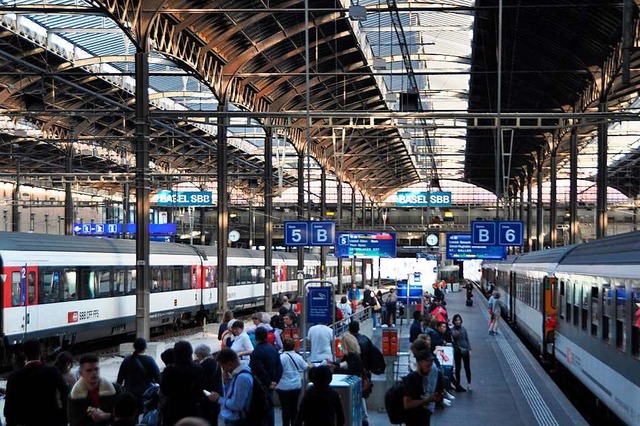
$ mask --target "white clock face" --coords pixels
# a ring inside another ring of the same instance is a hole
[[[438,236],[434,234],[429,234],[426,239],[427,244],[431,246],[435,246],[438,245]]]
[[[231,242],[235,242],[239,241],[240,237],[240,235],[239,231],[235,230],[233,230],[229,232],[228,237]]]

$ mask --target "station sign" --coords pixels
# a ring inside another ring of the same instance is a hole
[[[355,231],[351,232],[338,232],[336,236],[336,246],[335,255],[339,258],[361,258],[384,257],[395,258],[397,253],[396,238],[396,233],[378,232],[360,232]]]
[[[524,242],[524,227],[522,221],[472,221],[472,243],[479,245],[519,246],[522,246]]]
[[[396,193],[397,197],[397,207],[446,207],[452,205],[452,192],[410,191],[400,191]]]
[[[476,245],[472,243],[472,234],[455,234],[449,233],[447,237],[446,258],[453,260],[478,259],[499,260],[506,259],[507,253],[506,246],[492,245]]]
[[[331,221],[284,221],[284,242],[285,246],[329,246],[334,245],[335,239],[335,222]]]
[[[123,233],[130,234],[136,234],[136,223],[130,223],[125,226],[119,223],[74,223],[73,228],[74,235],[83,236],[113,236],[122,235]],[[163,224],[149,224],[149,231],[150,235],[173,235],[177,233],[177,225],[174,223],[167,223]]]
[[[213,193],[210,191],[180,191],[162,190],[157,193],[156,205],[160,206],[175,207],[186,207],[211,206],[213,203]]]

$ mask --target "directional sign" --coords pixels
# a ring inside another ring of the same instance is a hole
[[[396,245],[396,234],[383,232],[364,232],[355,231],[351,232],[338,232],[336,238],[336,257],[340,258],[385,257],[396,257],[397,248]]]
[[[90,236],[113,236],[123,234],[123,231],[128,234],[136,234],[136,224],[127,224],[126,227],[119,223],[91,223],[87,224],[81,223],[74,223],[73,230],[75,235]],[[167,223],[163,224],[149,224],[149,233],[152,235],[173,235],[177,233],[177,225],[174,223]]]
[[[502,221],[498,223],[498,244],[502,246],[523,246],[523,223],[519,221]]]
[[[447,236],[447,245],[446,258],[454,260],[469,259],[490,259],[501,260],[506,258],[506,247],[495,245],[491,246],[481,245],[475,245],[471,243],[471,234],[455,234],[449,233]]]
[[[334,244],[335,236],[335,223],[331,221],[313,221],[309,222],[310,228],[310,245],[315,246],[330,246]]]
[[[309,245],[309,235],[308,222],[304,221],[289,221],[284,223],[284,242],[286,246],[304,246]]]
[[[471,242],[475,245],[497,245],[496,236],[497,222],[491,221],[472,221],[472,227]]]

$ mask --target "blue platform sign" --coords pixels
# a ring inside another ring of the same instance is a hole
[[[474,221],[471,223],[472,227],[472,234],[471,242],[475,245],[496,245],[496,236],[497,222],[491,221]]]
[[[210,191],[178,191],[163,190],[158,191],[156,204],[160,206],[198,207],[199,206],[211,206],[213,203],[213,193]]]
[[[506,259],[507,251],[506,247],[495,245],[491,246],[481,245],[473,245],[471,239],[471,234],[451,234],[447,234],[447,245],[446,258],[451,260],[472,259],[486,259],[499,260]]]
[[[331,221],[309,221],[310,241],[310,245],[315,246],[329,246],[334,245],[335,239],[335,223]]]
[[[74,223],[73,228],[74,235],[85,236],[116,236],[124,233],[131,234],[136,234],[136,224],[132,223],[125,225],[118,223]],[[175,235],[177,232],[177,225],[174,223],[167,223],[163,224],[149,224],[149,233],[152,235]]]
[[[323,323],[328,324],[332,322],[333,317],[332,313],[333,309],[333,289],[330,285],[323,287],[308,287],[308,291],[307,298],[308,302],[307,317],[307,324],[314,323],[312,324]]]
[[[498,244],[502,246],[523,246],[523,223],[519,221],[499,221],[498,224]]]
[[[309,245],[309,237],[308,222],[304,221],[288,221],[284,223],[284,244],[287,246],[305,246]]]
[[[440,192],[420,191],[399,191],[396,193],[397,197],[397,207],[446,207],[452,205],[452,193],[439,191]]]
[[[335,244],[335,223],[331,221],[284,221],[284,242],[285,246],[330,246]]]
[[[396,234],[383,232],[360,232],[354,231],[352,232],[340,232],[336,233],[336,257],[341,258],[391,257],[392,258],[396,257],[397,248],[396,243]]]
[[[423,296],[423,288],[421,284],[409,284],[405,281],[401,281],[397,283],[397,295],[398,299],[404,303],[421,303]]]

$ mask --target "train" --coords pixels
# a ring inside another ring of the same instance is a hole
[[[49,352],[69,347],[74,344],[135,333],[136,291],[136,248],[133,240],[10,232],[0,232],[0,260],[2,265],[0,295],[2,303],[0,353],[0,365],[11,360],[17,346],[27,339],[38,338]],[[215,246],[198,246],[174,243],[150,242],[150,326],[153,331],[192,323],[215,312],[218,304],[217,253]],[[231,310],[264,306],[264,251],[230,248],[227,252],[228,275],[227,302]],[[272,298],[286,295],[295,298],[299,290],[297,254],[274,250],[272,257]],[[342,281],[346,286],[353,280],[360,282],[362,278],[361,265],[344,262],[344,267],[339,271],[337,259],[330,255],[326,257],[324,279],[337,283],[339,273],[343,276]],[[305,253],[304,281],[318,279],[321,275],[320,255]]]
[[[599,399],[620,419],[630,425],[640,425],[640,231],[602,238],[591,242],[511,256],[505,261],[485,261],[482,265],[481,287],[485,290],[500,291],[508,308],[507,318],[544,357],[567,370]]]

